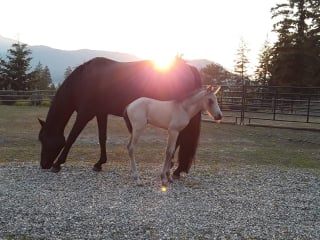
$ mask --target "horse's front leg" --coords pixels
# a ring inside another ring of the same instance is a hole
[[[174,154],[176,142],[179,134],[179,132],[175,130],[171,130],[172,129],[168,130],[169,135],[168,138],[168,139],[165,156],[165,160],[162,171],[161,176],[162,186],[163,186],[167,187],[169,182],[171,182],[173,181],[170,173],[171,165],[171,161]]]
[[[52,172],[59,172],[61,169],[61,164],[65,163],[67,156],[71,147],[80,133],[88,122],[89,121],[91,120],[93,116],[88,116],[84,117],[78,114],[75,122],[68,137],[65,145],[60,155],[59,155],[58,159],[53,165],[51,169]]]
[[[98,162],[94,165],[93,170],[96,171],[101,171],[102,169],[102,164],[106,163],[107,159],[106,148],[107,128],[107,115],[100,115],[96,116],[97,120],[99,136],[100,154],[100,158]]]

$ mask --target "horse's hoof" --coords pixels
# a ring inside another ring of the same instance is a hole
[[[100,166],[98,166],[94,165],[93,170],[94,171],[98,172],[102,171],[102,167]]]
[[[61,169],[61,167],[59,166],[52,166],[50,170],[51,172],[58,173]]]
[[[180,179],[180,174],[176,175],[178,174],[173,174],[172,177],[174,179]]]
[[[170,164],[170,168],[171,170],[174,166],[174,164],[173,160]]]

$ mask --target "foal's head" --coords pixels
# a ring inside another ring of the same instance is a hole
[[[208,112],[211,117],[218,121],[219,121],[222,119],[223,115],[218,104],[218,103],[216,95],[219,91],[221,87],[220,85],[216,90],[213,86],[208,86],[206,92],[206,94],[204,98],[204,104],[203,108]]]
[[[64,146],[65,144],[65,139],[63,135],[56,135],[50,136],[46,133],[45,122],[39,119],[39,121],[41,125],[41,129],[39,135],[39,140],[41,143],[41,157],[40,164],[43,169],[48,169],[52,166],[55,159],[58,155]]]

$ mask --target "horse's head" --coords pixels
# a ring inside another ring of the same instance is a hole
[[[219,91],[221,87],[222,86],[217,86],[219,87],[215,88],[212,86],[208,86],[206,91],[207,91],[205,99],[205,105],[204,107],[208,112],[215,120],[219,121],[222,119],[223,115],[218,104],[218,103],[216,95]]]
[[[46,124],[45,122],[39,119],[39,121],[41,125],[41,129],[39,133],[39,140],[41,143],[41,153],[40,166],[44,169],[48,169],[52,166],[54,161],[64,146],[65,144],[65,137],[62,135],[54,135],[52,136],[47,134],[45,126]]]

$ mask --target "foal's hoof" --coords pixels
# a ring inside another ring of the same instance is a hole
[[[161,183],[161,188],[168,188],[169,186],[169,182],[165,180],[162,180]]]
[[[52,166],[50,170],[51,172],[58,173],[61,169],[61,167],[59,166]]]
[[[144,185],[142,181],[138,181],[137,183],[136,181],[136,185],[139,187],[145,186]]]
[[[93,167],[93,171],[99,172],[102,171],[102,167],[100,166],[98,166],[94,165]]]

